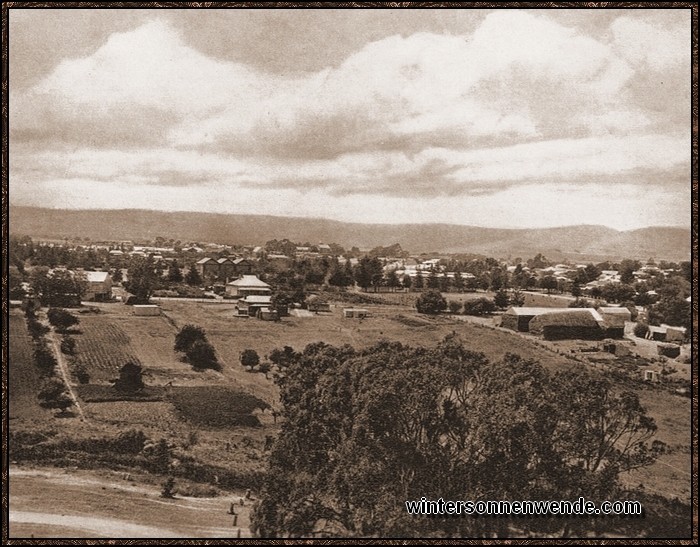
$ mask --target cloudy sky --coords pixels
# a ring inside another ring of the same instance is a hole
[[[321,217],[358,222],[444,222],[493,227],[534,227],[597,223],[623,230],[651,225],[690,225],[690,10],[157,10],[9,10],[10,83],[10,203],[73,209],[134,208]]]

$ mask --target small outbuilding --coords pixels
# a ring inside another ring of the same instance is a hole
[[[369,317],[370,313],[367,309],[359,308],[345,308],[343,311],[343,317],[346,318],[360,318],[360,319],[364,318]]]
[[[612,338],[624,338],[625,324],[630,321],[632,316],[630,310],[625,307],[602,307],[597,309],[606,324],[607,332],[607,337]]]
[[[134,315],[139,316],[160,316],[160,307],[156,305],[144,304],[146,305],[133,305]]]

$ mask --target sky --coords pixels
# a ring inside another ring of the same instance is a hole
[[[362,223],[448,223],[518,229],[595,223],[623,230],[655,225],[689,226],[691,221],[691,22],[689,9],[359,10],[9,9],[9,192],[10,204],[75,209],[143,209],[315,217]]]

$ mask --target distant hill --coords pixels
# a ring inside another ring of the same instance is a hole
[[[573,226],[538,229],[497,229],[445,224],[401,224],[395,225],[347,223],[324,219],[308,218],[135,210],[65,210],[24,207],[10,207],[10,233],[42,238],[89,237],[95,241],[134,240],[153,240],[158,236],[190,242],[212,242],[228,244],[264,244],[267,240],[288,238],[293,241],[316,243],[337,243],[347,248],[354,246],[365,249],[397,243],[412,253],[472,253],[501,258],[528,258],[540,253],[552,260],[572,259],[584,261],[626,258],[680,260],[689,260],[691,247],[690,229],[670,227],[652,227],[629,231],[621,231],[601,226]]]

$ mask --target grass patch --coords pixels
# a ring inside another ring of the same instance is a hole
[[[261,426],[259,420],[252,412],[257,409],[263,410],[269,408],[269,404],[255,396],[242,391],[220,386],[197,386],[193,387],[174,387],[171,392],[170,399],[181,417],[192,423],[203,426],[214,427],[240,426],[255,427]]]
[[[391,317],[391,319],[409,327],[434,327],[432,322],[419,317],[414,317],[408,316],[401,314]]]
[[[146,386],[139,394],[130,395],[118,392],[112,385],[90,384],[85,384],[76,386],[77,394],[83,401],[91,403],[125,401],[148,402],[162,401],[165,393],[165,388],[157,386]]]

